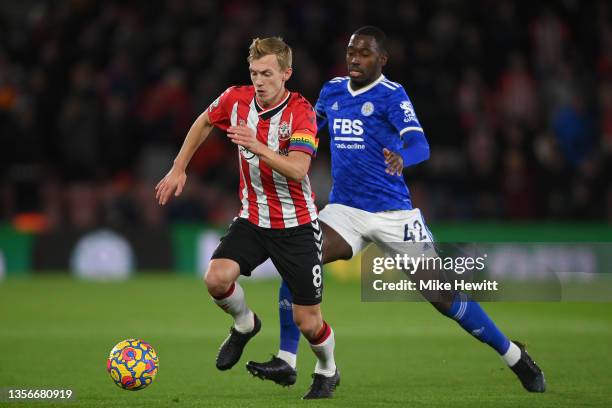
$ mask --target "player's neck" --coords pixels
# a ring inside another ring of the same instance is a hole
[[[284,88],[274,97],[275,98],[271,101],[267,102],[262,101],[258,98],[256,96],[256,101],[259,106],[265,110],[267,110],[274,107],[280,103],[285,99],[289,91]]]
[[[361,89],[369,86],[381,79],[382,75],[382,73],[378,73],[380,74],[374,76],[373,79],[367,82],[358,83],[356,82],[352,79],[350,79],[350,87],[352,91],[357,91]]]

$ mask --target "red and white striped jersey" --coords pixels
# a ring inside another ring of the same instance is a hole
[[[264,109],[256,102],[254,86],[236,86],[229,88],[208,107],[209,120],[215,126],[226,132],[229,126],[246,125],[256,131],[257,139],[279,154],[286,155],[292,150],[301,151],[314,156],[318,145],[316,119],[313,108],[302,95],[290,91],[276,106]],[[290,228],[317,220],[317,211],[314,201],[314,195],[307,175],[300,183],[289,179],[274,170],[246,148],[239,146],[240,185],[239,194],[242,204],[239,216],[258,226],[266,228]]]

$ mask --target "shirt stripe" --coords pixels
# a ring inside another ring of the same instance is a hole
[[[272,228],[284,228],[285,226],[282,208],[274,182],[272,170],[265,162],[260,161],[260,167],[261,175],[264,191],[267,197],[267,201],[269,206],[269,216]],[[265,123],[260,126],[258,133],[265,134],[266,143],[271,150],[278,151],[278,140],[276,136],[278,133],[278,127],[281,115],[280,112],[271,118],[268,124]]]
[[[311,220],[315,221],[318,217],[317,209],[314,203],[315,201],[315,195],[311,188],[311,184],[308,175],[302,180],[302,188],[309,213]]]
[[[392,90],[395,90],[398,89],[394,87],[385,82],[380,82],[380,84]]]
[[[242,172],[247,188],[248,209],[246,213],[248,220],[255,225],[259,225],[260,220],[259,217],[259,207],[257,198],[257,194],[255,191],[252,180],[252,166],[241,152],[243,148],[239,147],[239,153],[241,157],[242,168]],[[237,110],[236,125],[246,124],[246,122],[243,118],[247,119],[249,111],[249,106],[243,103],[237,102]]]
[[[241,202],[241,210],[239,216],[243,218],[248,218],[249,211],[248,188],[249,183],[245,179],[245,177],[242,157],[238,148],[238,158],[240,178],[240,184],[239,195]],[[235,102],[232,106],[230,117],[230,122],[232,126],[236,126],[238,122],[238,112],[237,114],[238,106],[238,102]]]
[[[275,188],[281,205],[285,227],[293,227],[298,225],[298,221],[296,217],[295,204],[289,192],[289,190],[286,177],[274,170],[272,170],[272,175]],[[271,131],[272,131],[273,124],[278,130],[279,122],[283,121],[287,122],[287,114],[288,110],[281,112],[271,119]],[[268,146],[271,150],[278,151],[279,147],[279,142],[278,137],[273,137],[269,134],[268,142]],[[293,115],[289,111],[289,116],[288,121],[290,129],[293,122]]]
[[[422,128],[420,127],[407,127],[403,129],[402,129],[399,133],[400,136],[409,131],[418,131],[424,133]]]
[[[293,180],[288,180],[288,184],[290,195],[294,202],[304,202],[305,198],[304,193],[302,189],[302,183],[297,182]],[[296,215],[299,225],[304,224],[313,221],[312,217],[310,216],[310,212],[307,205],[296,208]]]
[[[260,164],[259,157],[249,152],[252,156],[249,160],[249,171],[251,180],[251,184],[256,195],[255,199],[257,203],[258,209],[259,226],[267,228],[271,228],[270,221],[270,215],[267,196],[264,190],[261,177]],[[255,99],[253,98],[250,105],[246,123],[248,127],[256,131],[259,140],[262,141],[258,131],[259,116],[255,106]]]

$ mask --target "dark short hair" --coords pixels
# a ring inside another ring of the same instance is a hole
[[[362,35],[374,37],[377,43],[380,50],[386,53],[386,43],[387,39],[386,35],[383,30],[375,26],[364,26],[354,31],[353,35]]]

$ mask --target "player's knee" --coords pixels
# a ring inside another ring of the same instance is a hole
[[[321,324],[319,324],[313,319],[308,319],[306,320],[300,320],[299,323],[297,321],[296,324],[300,331],[309,341],[315,338],[317,334],[320,329]]]
[[[323,234],[322,261],[324,264],[338,260],[347,260],[352,258],[353,254],[352,248],[340,235],[325,223],[321,222]]]
[[[294,312],[293,316],[295,324],[303,335],[309,340],[314,339],[321,328],[323,324],[322,318],[320,314],[312,311],[297,311],[294,307]]]
[[[331,245],[325,246],[324,243],[322,253],[322,263],[325,264],[339,260],[348,260],[352,258],[352,252],[345,248],[338,248]]]
[[[229,289],[233,281],[229,276],[223,269],[210,266],[204,277],[204,280],[207,287],[208,291],[211,295],[216,297],[221,296],[226,293]]]
[[[240,275],[240,267],[238,263],[229,259],[213,259],[209,264],[208,269],[204,276],[204,280],[211,294],[221,291],[226,292],[232,284]]]
[[[207,287],[209,293],[213,296],[219,296],[223,294],[224,285],[222,280],[218,273],[214,270],[209,269],[204,276],[204,280]]]

